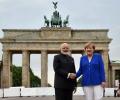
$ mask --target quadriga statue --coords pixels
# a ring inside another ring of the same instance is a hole
[[[53,12],[53,14],[51,20],[51,27],[58,27],[56,26],[62,27],[62,23],[61,16],[60,16],[58,11],[57,11]]]

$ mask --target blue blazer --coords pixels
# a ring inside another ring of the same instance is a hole
[[[87,55],[82,56],[80,62],[80,66],[78,72],[77,71],[76,76],[77,78],[82,75],[82,83],[81,81],[82,86],[90,86],[99,85],[102,83],[100,82],[105,82],[105,74],[104,65],[101,55],[97,53],[94,53],[92,58],[90,62],[89,61]]]

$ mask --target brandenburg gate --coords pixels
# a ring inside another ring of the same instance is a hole
[[[96,52],[98,52],[102,54],[104,60],[106,75],[108,86],[110,85],[110,75],[108,61],[109,44],[111,41],[111,40],[108,36],[108,29],[72,29],[71,27],[67,27],[67,23],[66,25],[64,21],[64,25],[58,23],[58,24],[53,23],[55,20],[56,17],[58,22],[59,18],[61,17],[59,15],[57,19],[57,16],[55,17],[56,12],[58,13],[55,7],[55,12],[53,12],[53,15],[51,20],[53,20],[53,21],[50,28],[50,26],[48,22],[45,22],[46,26],[39,29],[5,29],[1,30],[4,32],[4,37],[0,39],[1,44],[2,42],[3,48],[3,66],[1,72],[1,87],[5,88],[13,86],[12,85],[12,76],[11,71],[12,59],[12,55],[17,53],[21,53],[22,55],[22,86],[29,87],[30,87],[30,77],[29,73],[30,63],[30,54],[32,53],[36,53],[41,54],[41,85],[42,87],[46,87],[48,83],[47,81],[48,79],[48,54],[58,53],[59,51],[59,47],[61,43],[66,42],[70,44],[71,45],[71,49],[73,54],[84,54],[84,50],[83,49],[86,42],[91,41],[96,44]]]

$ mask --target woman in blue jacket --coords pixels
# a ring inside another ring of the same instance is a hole
[[[101,100],[103,96],[103,89],[105,86],[105,74],[103,61],[101,55],[97,53],[94,53],[95,47],[95,46],[92,42],[88,42],[85,46],[84,48],[86,53],[86,55],[82,56],[80,62],[80,67],[77,73],[76,72],[76,76],[77,78],[82,75],[82,81],[81,85],[82,84],[86,99],[87,100]]]

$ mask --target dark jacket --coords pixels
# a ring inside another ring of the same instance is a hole
[[[68,73],[76,73],[75,67],[74,60],[71,56],[62,54],[60,54],[55,56],[54,55],[53,67],[55,72],[54,85],[55,88],[61,88],[70,89],[74,89],[76,87],[77,83],[76,84],[76,79],[72,80],[69,78],[68,77],[67,79]]]

